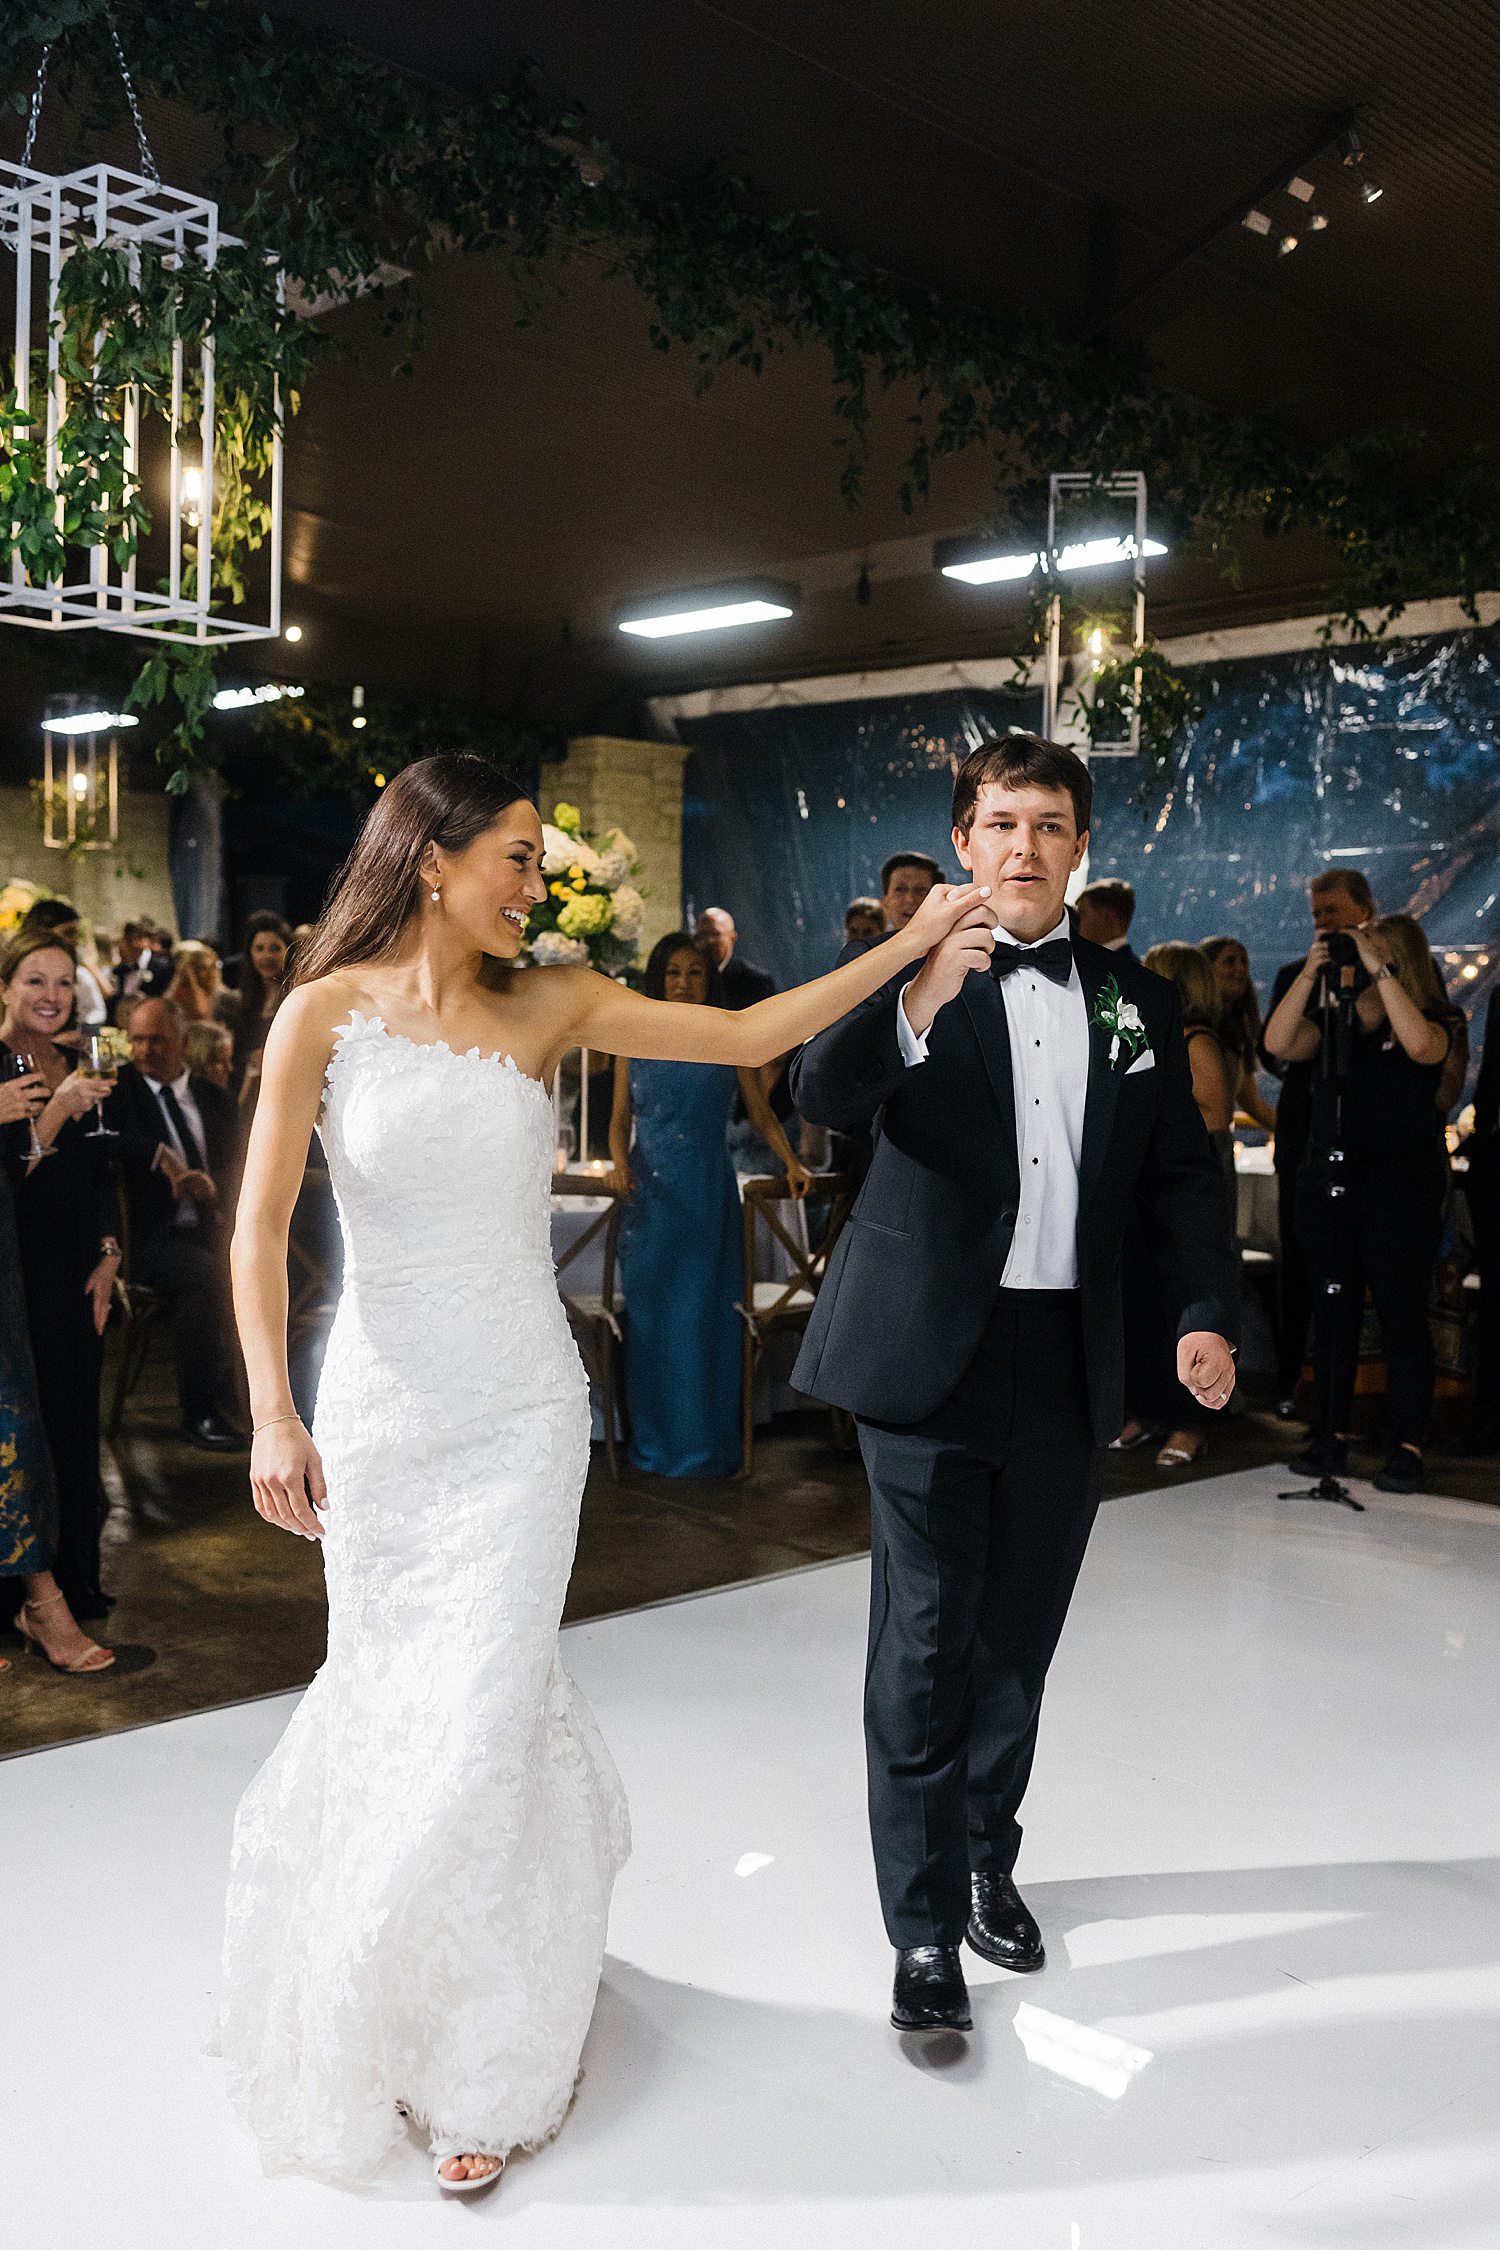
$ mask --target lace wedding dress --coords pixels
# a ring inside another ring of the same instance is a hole
[[[315,1429],[330,1488],[323,1552],[329,1604],[328,1657],[238,1811],[228,1904],[221,2042],[232,2100],[257,2136],[266,2168],[356,2185],[375,2173],[410,2115],[440,2142],[500,2154],[546,2141],[567,2113],[601,1970],[611,1885],[630,1848],[624,1795],[589,1710],[561,1666],[557,1637],[588,1457],[587,1385],[555,1287],[548,1220],[554,1120],[546,1091],[507,1059],[412,1043],[356,1012],[337,1037],[321,1126],[345,1241],[345,1285],[322,1375]]]

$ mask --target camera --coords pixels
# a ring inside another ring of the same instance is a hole
[[[1326,940],[1330,967],[1340,970],[1357,969],[1360,964],[1358,948],[1352,935],[1346,931],[1337,931],[1330,934]]]

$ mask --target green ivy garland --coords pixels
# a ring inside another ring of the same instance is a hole
[[[1242,524],[1315,530],[1331,545],[1341,623],[1372,607],[1389,623],[1417,596],[1456,595],[1473,616],[1476,593],[1500,580],[1500,494],[1493,462],[1477,450],[1440,471],[1418,470],[1416,434],[1387,430],[1324,452],[1297,445],[1266,418],[1223,414],[1161,386],[1142,356],[1072,344],[1053,331],[908,291],[860,256],[825,249],[799,216],[766,216],[744,181],[716,177],[675,198],[645,193],[579,114],[548,99],[533,74],[500,93],[462,98],[422,83],[352,45],[268,16],[241,0],[119,0],[116,11],[130,62],[143,87],[221,121],[224,159],[217,189],[247,247],[240,312],[248,348],[244,428],[255,421],[255,353],[300,354],[272,317],[262,255],[271,244],[309,294],[336,293],[392,264],[417,271],[448,250],[507,250],[534,281],[546,260],[585,250],[603,254],[644,292],[653,309],[652,345],[692,351],[701,388],[727,365],[758,372],[774,353],[819,345],[831,360],[845,497],[863,489],[873,397],[900,384],[916,395],[901,499],[912,509],[941,457],[983,443],[996,459],[997,529],[1027,524],[1050,469],[1145,470],[1159,519],[1233,568],[1233,535]],[[24,109],[41,45],[52,44],[51,87],[72,103],[82,132],[119,122],[125,112],[107,41],[104,0],[11,0],[0,22],[0,83]],[[129,539],[129,503],[112,480],[113,427],[108,405],[77,437],[79,536],[93,507]],[[198,689],[177,690],[171,657],[154,688],[182,702],[175,781],[185,785]],[[13,506],[36,471],[24,430],[4,460]],[[186,314],[155,298],[136,314],[145,328]],[[80,275],[78,313],[94,312]],[[316,346],[304,330],[301,365]]]

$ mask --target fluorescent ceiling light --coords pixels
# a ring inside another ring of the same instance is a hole
[[[133,715],[111,713],[106,711],[89,712],[42,720],[43,731],[64,735],[80,735],[136,726],[140,721]]]
[[[304,687],[269,683],[254,686],[220,690],[213,696],[213,708],[220,710],[237,710],[267,704],[283,698],[300,698],[305,692]]]
[[[943,575],[971,584],[982,585],[1026,578],[1043,562],[1039,551],[1025,554],[998,554],[939,564]],[[1057,555],[1057,568],[1061,571],[1088,568],[1135,558],[1136,547],[1133,537],[1102,538],[1065,547]],[[1164,555],[1169,551],[1162,542],[1146,538],[1143,551],[1146,557]]]
[[[658,638],[733,627],[788,618],[795,614],[790,606],[760,598],[753,598],[719,603],[671,613],[622,619],[617,627],[622,632],[649,638]]]

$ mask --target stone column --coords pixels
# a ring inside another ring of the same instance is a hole
[[[571,741],[564,762],[541,768],[539,796],[543,818],[550,819],[557,801],[578,805],[586,828],[598,830],[618,826],[632,839],[640,859],[639,883],[646,900],[645,931],[640,950],[644,957],[656,939],[681,925],[682,768],[689,750],[679,743],[585,736]]]

